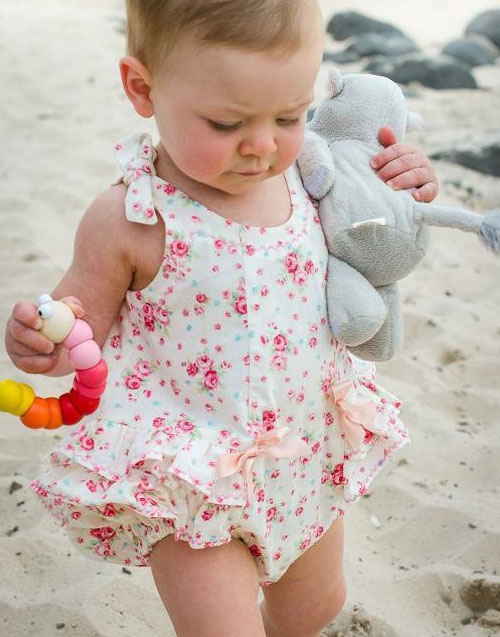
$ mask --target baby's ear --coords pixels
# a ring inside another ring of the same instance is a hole
[[[411,132],[420,129],[424,127],[425,122],[422,116],[415,112],[408,111],[407,116],[406,132]]]
[[[344,86],[344,80],[342,74],[339,69],[334,68],[329,71],[328,76],[330,91],[330,97],[336,97],[341,92]]]

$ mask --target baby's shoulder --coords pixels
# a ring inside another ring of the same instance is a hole
[[[127,188],[122,182],[109,187],[97,195],[87,209],[80,224],[80,229],[84,228],[86,236],[94,236],[98,242],[101,236],[113,252],[129,264],[133,274],[132,289],[140,289],[154,278],[160,266],[164,251],[165,233],[164,221],[159,214],[157,224],[147,225],[127,220],[125,212],[125,200],[127,192]]]

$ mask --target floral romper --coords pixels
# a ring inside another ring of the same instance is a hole
[[[154,174],[155,151],[149,134],[134,134],[116,143],[115,150],[127,189],[126,216],[131,222],[154,224],[159,213],[165,222],[165,249],[160,270],[150,285],[139,291],[129,291],[102,351],[110,369],[107,388],[98,411],[67,431],[48,458],[46,468],[30,485],[47,509],[66,528],[72,542],[89,556],[126,565],[146,566],[153,545],[169,534],[197,549],[222,545],[238,537],[247,545],[256,562],[261,586],[277,581],[302,553],[320,538],[349,503],[358,499],[393,452],[408,441],[408,432],[399,419],[400,402],[374,382],[374,366],[356,358],[334,339],[328,322],[325,296],[327,250],[316,208],[305,192],[295,165],[285,173],[291,204],[291,217],[277,227],[256,227],[233,222],[210,210]]]

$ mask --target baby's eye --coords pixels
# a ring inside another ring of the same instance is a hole
[[[295,118],[280,118],[276,121],[281,125],[286,126],[292,126],[297,124],[301,121],[299,117]]]
[[[211,120],[207,120],[210,126],[214,129],[218,131],[230,132],[237,130],[241,126],[241,122],[231,123],[223,123]]]

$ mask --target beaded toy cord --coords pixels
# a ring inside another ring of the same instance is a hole
[[[62,302],[53,300],[48,294],[40,295],[38,303],[38,313],[43,322],[40,332],[55,344],[61,343],[64,348],[68,350],[68,357],[76,372],[72,389],[58,398],[53,397],[43,398],[36,396],[31,386],[8,379],[0,382],[0,410],[20,417],[23,424],[30,428],[36,429],[40,428],[55,429],[63,425],[73,425],[80,421],[84,416],[92,413],[98,408],[101,396],[105,389],[108,370],[106,362],[102,358],[101,350],[93,338],[92,328],[84,321],[76,318],[69,306]]]

